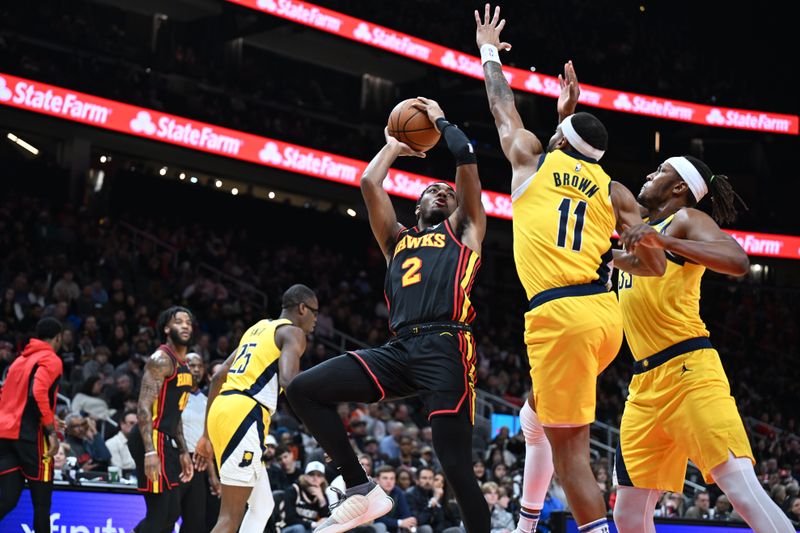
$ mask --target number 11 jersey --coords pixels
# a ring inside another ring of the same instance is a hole
[[[572,152],[555,150],[541,156],[538,170],[512,193],[513,217],[514,257],[518,275],[529,300],[546,290],[589,283],[608,284],[610,279],[611,237],[615,227],[615,215],[610,197],[610,178],[598,163]]]
[[[395,332],[407,325],[435,322],[457,322],[471,324],[476,316],[470,298],[470,292],[480,265],[479,255],[457,239],[449,220],[441,223],[423,230],[413,228],[401,230],[385,277],[385,293],[390,316],[390,328]]]

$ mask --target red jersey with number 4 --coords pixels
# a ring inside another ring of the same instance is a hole
[[[430,322],[449,321],[471,323],[476,315],[470,299],[470,292],[480,265],[479,256],[457,238],[449,222],[445,221],[424,230],[419,230],[415,227],[400,232],[387,272],[385,283],[385,293],[390,313],[390,326],[393,332],[406,325]]]

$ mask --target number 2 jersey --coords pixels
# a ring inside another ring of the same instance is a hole
[[[574,153],[555,150],[541,156],[538,170],[512,193],[513,217],[514,257],[518,275],[529,300],[546,290],[589,283],[608,284],[611,270],[611,236],[615,228],[615,215],[610,197],[611,179],[599,164]]]
[[[462,243],[455,235],[449,221],[445,220],[441,223],[423,230],[415,228],[403,229],[398,236],[391,261],[388,266],[385,281],[385,293],[390,316],[389,320],[391,329],[396,332],[401,328],[408,325],[432,322],[449,322],[472,323],[476,315],[470,299],[470,292],[480,265],[479,255]]]

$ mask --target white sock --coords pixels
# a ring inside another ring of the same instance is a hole
[[[520,412],[520,423],[526,442],[526,452],[522,493],[520,503],[524,508],[541,511],[554,470],[552,450],[537,414],[536,414],[527,401]]]
[[[262,471],[255,486],[252,491],[248,500],[248,508],[239,530],[240,533],[262,533],[266,527],[275,505],[269,481],[269,477],[267,472],[262,463]]]
[[[614,509],[614,523],[619,533],[655,533],[654,518],[654,511],[661,491],[650,489],[644,489],[618,485],[616,503]]]
[[[735,458],[731,453],[729,460],[711,470],[711,474],[714,480],[727,496],[732,505],[752,529],[758,533],[794,533],[794,529],[789,520],[758,482],[750,458]]]
[[[609,533],[608,522],[606,518],[602,518],[583,525],[578,528],[579,533]]]

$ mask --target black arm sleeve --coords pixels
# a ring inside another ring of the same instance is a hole
[[[456,166],[467,164],[477,164],[477,159],[474,150],[465,133],[459,129],[456,125],[450,123],[442,117],[436,120],[436,126],[445,138],[448,148],[454,156],[456,160]]]

